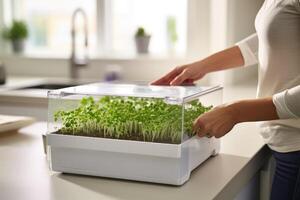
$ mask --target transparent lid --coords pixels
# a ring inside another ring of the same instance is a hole
[[[94,137],[152,142],[179,144],[191,137],[195,135],[193,128],[193,121],[200,115],[210,110],[211,108],[220,104],[222,100],[222,88],[218,86],[213,87],[185,86],[175,86],[177,87],[165,86],[135,85],[125,84],[96,83],[92,84],[72,87],[58,90],[53,90],[48,93],[48,133]]]
[[[51,91],[50,94],[69,95],[73,94],[84,95],[119,96],[145,97],[152,98],[163,98],[178,102],[184,102],[189,100],[196,96],[200,96],[222,88],[219,86],[210,87],[190,86],[159,86],[145,85],[123,84],[101,83],[94,83],[90,84],[72,87],[56,90]]]

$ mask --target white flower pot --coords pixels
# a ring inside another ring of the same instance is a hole
[[[12,48],[14,53],[19,53],[17,54],[22,53],[23,53],[25,48],[25,41],[21,39],[19,40],[13,40],[12,43]]]
[[[135,37],[135,41],[137,53],[142,54],[147,54],[149,51],[149,45],[151,36],[138,36],[140,37]]]

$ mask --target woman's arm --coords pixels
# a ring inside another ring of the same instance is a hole
[[[218,138],[223,136],[231,130],[237,123],[255,121],[265,121],[270,120],[283,119],[300,118],[300,85],[293,88],[286,90],[271,97],[258,99],[238,101],[230,104],[225,104],[217,107],[213,109],[213,110],[202,115],[197,118],[194,123],[194,129],[200,137],[206,136],[207,135],[214,136]]]
[[[244,100],[236,102],[229,104],[222,105],[215,108],[213,110],[202,115],[197,118],[194,123],[194,129],[200,137],[208,135],[218,138],[223,136],[231,130],[237,123],[253,121],[260,121],[273,120],[278,119],[276,108],[272,100],[272,96],[268,98],[257,99],[249,100]]]
[[[186,85],[193,84],[193,82],[200,79],[208,73],[237,67],[251,65],[257,63],[257,55],[258,41],[257,36],[258,35],[254,34],[236,44],[238,45],[232,47],[216,53],[202,60],[192,63],[177,67],[167,74],[159,79],[152,82],[151,84],[156,85]]]
[[[272,97],[268,97],[268,98],[255,99],[249,100],[244,100],[233,103],[232,106],[236,113],[237,117],[237,123],[244,122],[257,121],[261,121],[274,120],[279,118],[276,111],[276,108],[273,102]]]
[[[210,56],[203,60],[193,63],[194,64],[200,66],[205,66],[207,73],[217,71],[229,69],[244,66],[248,66],[253,65],[258,63],[257,57],[258,49],[258,37],[256,33],[255,33],[235,44],[237,45],[235,46],[227,49],[214,54]]]
[[[193,82],[200,79],[208,73],[221,70],[242,66],[244,63],[243,57],[240,50],[238,46],[236,46],[229,48],[214,54],[202,60],[192,63],[177,67],[167,74],[159,79],[152,82],[151,85],[180,85],[193,84]]]
[[[190,65],[194,65],[197,67],[205,69],[206,73],[223,70],[242,66],[244,65],[244,60],[240,49],[237,45],[232,47],[216,53],[202,60],[193,63]]]

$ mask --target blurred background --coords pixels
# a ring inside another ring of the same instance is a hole
[[[6,76],[46,77],[54,77],[105,80],[114,79],[121,79],[125,81],[150,81],[160,76],[176,66],[203,58],[212,53],[232,45],[255,31],[254,26],[254,18],[264,0],[128,0],[0,0],[0,62],[5,65]],[[257,68],[253,66],[246,69],[237,69],[224,72],[213,73],[199,82],[202,84],[239,84],[249,81],[257,81]],[[15,22],[21,22],[28,34],[22,34],[22,27],[15,27],[15,31],[19,34],[22,41],[18,40],[18,35],[11,34]],[[72,75],[71,67],[82,65],[76,72],[76,76]],[[110,76],[114,71],[118,76]],[[72,26],[75,34],[71,34]]]

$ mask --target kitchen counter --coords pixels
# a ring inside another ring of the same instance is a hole
[[[29,85],[40,83],[45,80],[46,80],[46,78],[30,77],[7,77],[5,84],[0,85],[0,92],[7,91],[15,89],[22,87],[31,86]]]
[[[40,77],[42,78],[34,77],[8,77],[6,84],[0,86],[0,114],[17,115],[22,115],[35,117],[39,120],[47,120],[47,102],[48,104],[47,95],[47,89],[33,89],[29,87],[44,84],[80,84],[95,82],[98,80],[84,79],[78,80],[74,80],[67,78],[54,78]],[[27,87],[30,88],[23,89]]]
[[[191,199],[220,199],[224,200],[229,199],[233,199],[260,169],[271,154],[257,133],[254,124],[248,123],[242,124],[229,134],[222,139],[222,149],[220,154],[209,159],[193,171],[190,179],[187,183],[180,187],[120,180],[57,173],[49,171],[46,158],[43,152],[42,140],[41,136],[46,130],[46,122],[39,122],[22,129],[17,132],[0,133],[0,199],[7,199],[14,200],[18,199],[29,200],[66,200],[70,199],[75,200],[80,199],[127,200],[170,199],[174,200]],[[244,136],[247,134],[252,136],[246,137],[240,137],[238,133]],[[234,141],[232,137],[238,140],[238,144]]]
[[[95,82],[98,80],[74,80],[67,78],[54,78],[40,77],[42,78],[34,77],[9,77],[4,85],[0,85],[0,103],[19,103],[39,105],[47,105],[47,89],[22,89],[24,88],[33,86],[41,84],[81,84]]]

